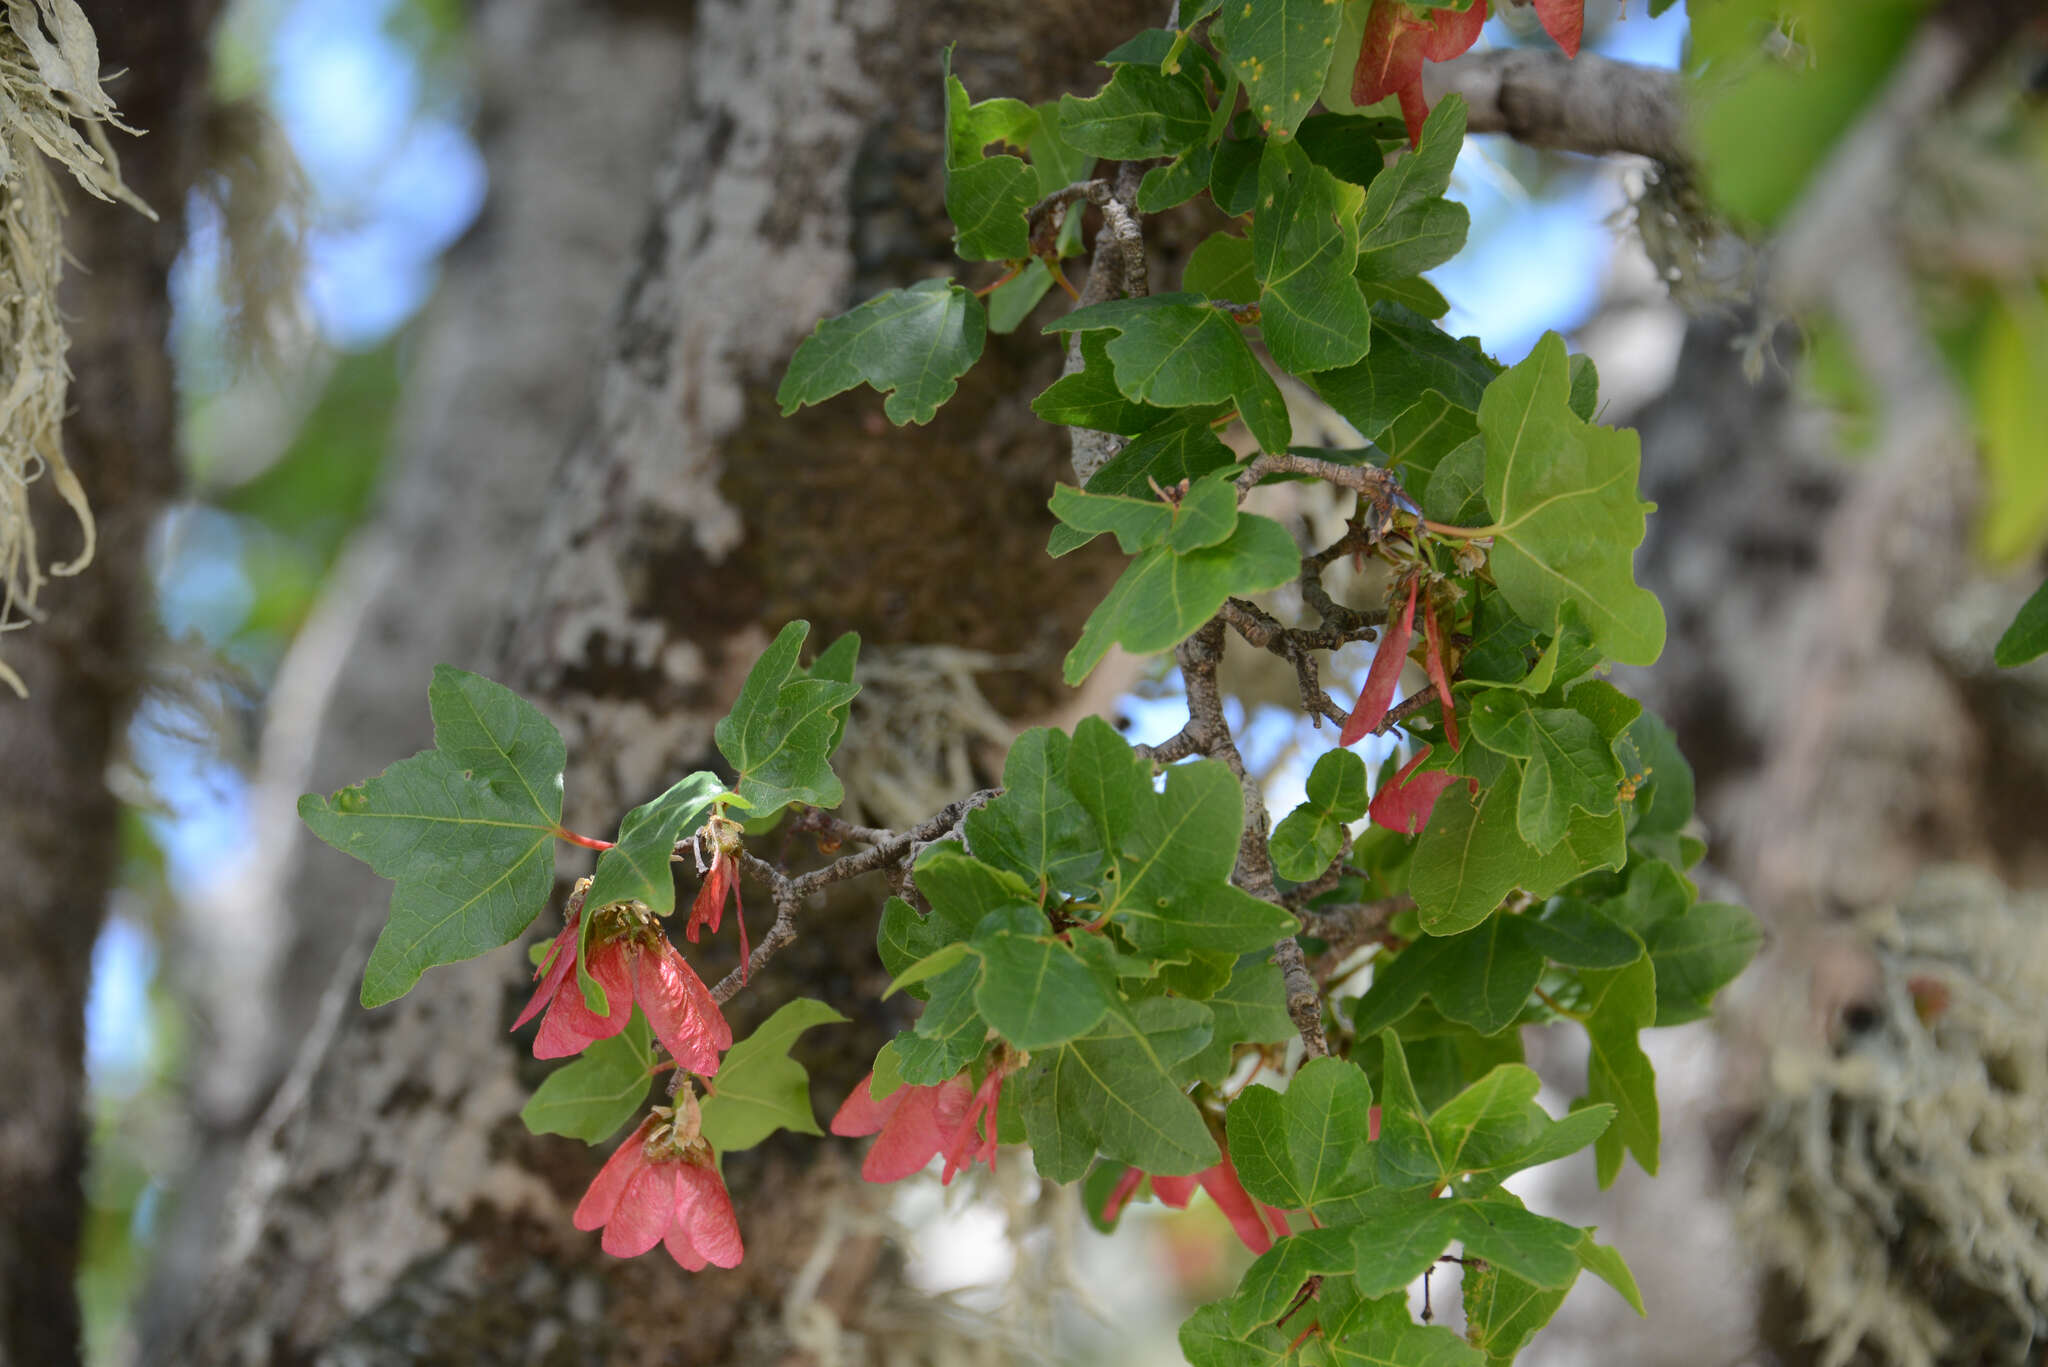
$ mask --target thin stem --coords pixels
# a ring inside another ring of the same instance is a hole
[[[585,836],[557,827],[554,832],[557,838],[573,845],[600,851],[615,848],[615,842],[606,841]]]

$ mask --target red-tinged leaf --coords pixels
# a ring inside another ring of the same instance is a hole
[[[1429,27],[1399,0],[1377,0],[1368,18],[1354,74],[1352,100],[1359,106],[1373,104],[1410,86],[1419,86],[1423,43]]]
[[[1222,1211],[1243,1243],[1253,1254],[1262,1254],[1272,1246],[1271,1236],[1261,1219],[1253,1201],[1242,1185],[1226,1151],[1220,1162],[1198,1175],[1201,1184]]]
[[[1435,62],[1449,61],[1463,54],[1472,47],[1479,37],[1490,11],[1490,0],[1474,0],[1464,12],[1441,8],[1430,11],[1421,45],[1422,56],[1427,60]]]
[[[678,1165],[669,1162],[644,1164],[629,1179],[604,1229],[601,1246],[606,1253],[620,1257],[637,1257],[661,1242],[675,1219]]]
[[[706,1262],[726,1269],[739,1265],[745,1252],[730,1197],[714,1166],[685,1161],[679,1167],[674,1223],[664,1242],[673,1257],[690,1270],[699,1270]],[[696,1258],[694,1266],[677,1251],[679,1243]]]
[[[578,925],[573,919],[551,943],[542,967],[537,967],[535,977],[542,979],[539,986],[511,1027],[515,1031],[527,1023],[551,1001],[573,968]]]
[[[1411,580],[1399,624],[1390,625],[1379,644],[1362,691],[1340,734],[1340,746],[1351,746],[1378,726],[1390,708],[1401,669],[1412,643],[1414,615],[1417,597],[1417,583]]]
[[[1141,1170],[1134,1166],[1126,1169],[1105,1201],[1101,1214],[1102,1221],[1106,1224],[1114,1222],[1146,1176]]]
[[[1558,45],[1568,58],[1576,56],[1582,40],[1584,24],[1584,0],[1535,0],[1535,8],[1539,21],[1546,32]]]
[[[1406,835],[1418,834],[1428,822],[1436,800],[1456,780],[1453,774],[1440,770],[1419,774],[1415,772],[1431,752],[1426,746],[1388,782],[1383,784],[1372,800],[1369,813],[1372,824]]]
[[[965,1119],[974,1093],[964,1077],[957,1077],[937,1086],[904,1086],[884,1102],[885,1106],[899,1094],[904,1096],[880,1130],[880,1134],[863,1163],[862,1177],[869,1182],[883,1183],[896,1181],[919,1172],[938,1154]]]
[[[657,949],[642,950],[635,965],[636,996],[652,1030],[681,1068],[709,1077],[717,1071],[720,1054],[734,1042],[731,1030],[706,986],[669,942],[663,940]]]
[[[607,1161],[580,1202],[572,1217],[573,1227],[588,1232],[604,1227],[610,1220],[629,1182],[645,1164],[644,1143],[647,1132],[657,1121],[650,1115],[619,1147]]]
[[[534,1057],[540,1059],[566,1057],[580,1052],[589,1044],[623,1032],[632,1014],[633,997],[626,947],[615,941],[589,949],[589,972],[604,990],[609,1014],[600,1016],[589,1010],[581,994],[564,974],[557,982],[557,989],[535,1040]],[[573,962],[573,953],[562,956]]]
[[[1401,111],[1410,139],[1411,147],[1419,147],[1420,141],[1429,110],[1418,79],[1398,92]]]
[[[1455,706],[1443,657],[1442,636],[1432,605],[1424,604],[1424,626],[1426,643],[1425,660],[1426,671],[1441,703],[1446,737],[1454,753],[1460,749],[1460,739],[1456,721]]]
[[[832,1134],[842,1137],[860,1137],[879,1132],[914,1088],[900,1087],[879,1102],[872,1097],[871,1088],[873,1076],[871,1071],[850,1093],[834,1116],[828,1127]]]

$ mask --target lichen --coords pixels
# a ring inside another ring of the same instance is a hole
[[[0,32],[0,634],[26,626],[40,616],[36,600],[48,575],[74,575],[92,561],[96,528],[83,486],[65,459],[59,432],[69,383],[67,334],[56,298],[64,260],[59,192],[52,165],[66,169],[86,192],[151,213],[123,184],[107,128],[129,132],[99,82],[99,54],[93,31],[74,0],[8,0]],[[70,560],[43,562],[30,514],[29,487],[45,477],[79,523],[82,547]],[[0,659],[0,680],[25,695],[20,676]]]
[[[1739,1164],[1738,1217],[1760,1262],[1791,1291],[1803,1317],[1796,1334],[1824,1367],[1863,1362],[1914,1366],[2037,1361],[2039,1339],[2048,1333],[2048,1015],[2048,899],[2014,893],[1980,870],[1948,869],[1926,876],[1899,905],[1868,916],[1862,924],[1878,965],[1874,988],[1844,1012],[1831,1049],[1781,1043],[1768,1060],[1766,1105],[1747,1135]]]

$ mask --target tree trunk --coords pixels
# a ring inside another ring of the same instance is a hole
[[[207,1186],[189,1186],[170,1267],[218,1237],[225,1250],[205,1288],[161,1281],[146,1341],[155,1356],[190,1362],[710,1362],[772,1360],[878,1303],[892,1270],[874,1235],[836,1239],[852,1194],[841,1146],[775,1142],[727,1161],[749,1248],[740,1270],[686,1275],[664,1260],[613,1261],[567,1220],[599,1157],[576,1143],[527,1135],[515,1113],[543,1071],[505,1031],[527,984],[517,949],[433,973],[403,1002],[366,1014],[353,1006],[366,926],[379,919],[389,888],[297,838],[288,805],[299,791],[358,780],[425,742],[424,682],[438,659],[484,670],[539,700],[569,741],[568,824],[596,831],[713,754],[710,736],[758,649],[786,618],[810,617],[818,640],[854,628],[871,644],[944,641],[1013,657],[984,681],[995,700],[1021,714],[1052,699],[1059,657],[1112,564],[1083,555],[1044,568],[1045,496],[1067,453],[1027,409],[1060,360],[1040,337],[1000,340],[931,427],[897,432],[865,394],[785,422],[771,399],[783,361],[820,315],[930,272],[951,246],[941,207],[939,51],[957,34],[956,67],[976,94],[1054,95],[1150,14],[1131,3],[999,11],[961,4],[871,3],[831,13],[774,0],[699,4],[685,21],[662,7],[495,0],[476,16],[491,197],[432,306],[384,516],[360,541],[279,681],[258,796],[266,861],[239,901],[294,908],[271,1038],[306,1042],[255,1128],[218,1236],[206,1232]],[[785,996],[815,994],[853,1011],[880,995],[871,937],[881,889],[863,888],[858,914],[810,918],[803,937],[731,1011],[740,1034]],[[874,1008],[808,1049],[821,1104],[835,1104],[871,1058],[889,1022]],[[218,1107],[223,1138],[267,1084]],[[691,951],[711,977],[725,948]]]
[[[89,1118],[85,1107],[84,1006],[92,954],[116,863],[118,804],[105,783],[145,669],[151,624],[144,554],[155,519],[179,480],[174,451],[176,406],[166,342],[169,268],[182,243],[184,198],[199,169],[212,0],[85,1],[107,69],[128,72],[111,86],[125,119],[151,136],[120,148],[127,183],[161,215],[154,223],[129,208],[71,193],[66,243],[78,266],[66,275],[63,306],[71,331],[74,380],[63,440],[98,517],[98,555],[81,575],[54,581],[41,601],[48,620],[8,639],[8,658],[31,690],[28,700],[0,702],[0,861],[10,887],[0,906],[0,1066],[0,1348],[0,1364],[64,1364],[78,1359],[80,1322],[73,1287],[79,1256]],[[51,495],[33,510],[45,544],[64,548],[75,535],[70,514]]]

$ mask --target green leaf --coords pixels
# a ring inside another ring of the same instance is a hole
[[[1641,761],[1640,771],[1630,771],[1629,778],[1639,780],[1636,788],[1633,832],[1638,838],[1677,834],[1692,817],[1694,805],[1694,778],[1690,766],[1678,750],[1675,735],[1666,723],[1647,711],[1626,730],[1625,738]]]
[[[1575,1249],[1583,1267],[1608,1284],[1642,1317],[1647,1314],[1640,1292],[1630,1270],[1619,1252],[1610,1247],[1599,1245],[1593,1239],[1593,1229],[1585,1229]]]
[[[918,857],[913,871],[917,886],[933,905],[932,918],[940,932],[942,941],[969,937],[993,914],[1019,907],[1037,913],[1037,892],[1015,873],[991,865],[966,854],[958,842],[949,840],[928,846]]]
[[[2026,663],[2048,652],[2048,582],[2044,582],[2025,602],[2014,620],[2001,636],[1994,649],[1994,663],[2001,668],[2012,668]]]
[[[1042,260],[1034,258],[1026,264],[1021,272],[995,287],[984,299],[988,331],[1000,335],[1007,335],[1015,331],[1051,289],[1053,281],[1051,272]]]
[[[1371,304],[1373,323],[1372,350],[1366,358],[1350,366],[1305,377],[1313,389],[1367,440],[1373,440],[1428,391],[1435,390],[1460,408],[1477,411],[1489,383],[1501,370],[1473,343],[1453,338],[1431,321],[1395,303]]]
[[[1222,48],[1229,69],[1246,88],[1250,110],[1262,129],[1277,139],[1289,138],[1317,99],[1336,50],[1334,44],[1342,7],[1323,0],[1266,0],[1258,4],[1224,5],[1211,31]]]
[[[979,359],[985,337],[986,316],[982,303],[968,290],[943,279],[931,279],[874,297],[847,313],[822,321],[795,351],[776,397],[784,416],[864,383],[888,395],[883,412],[896,425],[927,423],[956,390],[956,380]]]
[[[1088,1035],[1034,1055],[1031,1063],[1012,1083],[1040,1173],[1060,1183],[1080,1178],[1097,1153],[1161,1175],[1194,1174],[1218,1162],[1219,1153],[1196,1107],[1174,1080],[1172,1065],[1196,1052],[1210,1038],[1211,1016],[1201,1004],[1176,998],[1158,997],[1144,999],[1128,1011],[1112,1009]]]
[[[1470,1026],[1483,1035],[1492,1035],[1508,1027],[1524,1008],[1543,971],[1544,956],[1531,942],[1528,930],[1529,917],[1521,915],[1492,916],[1473,929],[1450,939],[1444,952],[1436,956],[1428,980],[1428,993],[1444,1017]]]
[[[1208,188],[1212,170],[1214,146],[1205,142],[1184,153],[1168,164],[1148,170],[1140,183],[1135,205],[1142,214],[1157,213],[1187,202]]]
[[[516,939],[546,903],[553,887],[556,819],[522,792],[519,797],[470,774],[437,749],[395,763],[378,777],[325,798],[310,794],[299,799],[298,814],[316,836],[395,882],[388,922],[370,953],[360,996],[363,1006],[379,1006],[407,993],[427,967],[469,959]]]
[[[1078,724],[1069,756],[1069,782],[1083,808],[1089,812],[1115,858],[1104,876],[1101,906],[1139,952],[1158,957],[1189,949],[1240,953],[1261,950],[1292,934],[1297,926],[1292,914],[1231,884],[1243,823],[1243,797],[1237,781],[1220,762],[1205,760],[1170,767],[1163,792],[1153,791],[1149,767],[1110,726],[1095,717]]]
[[[1165,545],[1153,546],[1132,562],[1084,624],[1081,636],[1064,661],[1064,679],[1078,686],[1115,643],[1138,655],[1166,650],[1193,633],[1230,597],[1275,588],[1298,577],[1301,557],[1291,534],[1276,521],[1247,513],[1238,517],[1234,533],[1222,543],[1180,554]]]
[[[1307,1229],[1280,1240],[1252,1263],[1229,1302],[1229,1329],[1240,1338],[1254,1333],[1260,1326],[1274,1323],[1289,1307],[1308,1278],[1348,1272],[1356,1260],[1350,1228]]]
[[[1418,838],[1410,867],[1409,890],[1415,899],[1423,931],[1433,935],[1454,935],[1484,921],[1516,885],[1528,863],[1527,847],[1517,832],[1518,784],[1502,781],[1485,790],[1476,803],[1463,783],[1453,783],[1438,799],[1430,821]]]
[[[1541,1083],[1534,1071],[1520,1064],[1499,1065],[1440,1106],[1429,1119],[1428,1126],[1439,1166],[1438,1179],[1445,1182],[1462,1173],[1493,1169],[1525,1145],[1535,1115],[1543,1114],[1533,1104]]]
[[[948,1080],[984,1052],[988,1027],[974,1006],[974,993],[982,968],[978,962],[964,962],[928,981],[929,999],[913,1030],[899,1034],[893,1042],[902,1080],[913,1085],[935,1085]]]
[[[737,793],[751,805],[749,815],[758,820],[793,802],[831,808],[843,800],[843,789],[829,762],[831,745],[843,729],[843,709],[859,689],[854,683],[807,676],[797,665],[798,654],[810,628],[808,622],[794,621],[786,625],[752,668],[730,713],[714,728],[717,747],[738,773]]]
[[[1714,994],[1740,974],[1761,947],[1764,938],[1757,918],[1745,907],[1719,902],[1700,902],[1679,916],[1656,925],[1645,937],[1655,976],[1657,1002],[1656,1025],[1680,1024],[1707,1017]]]
[[[847,1017],[822,1002],[805,997],[787,1001],[745,1039],[736,1042],[722,1059],[712,1093],[702,1101],[702,1134],[721,1154],[754,1147],[778,1129],[820,1136],[810,1101],[808,1074],[788,1053],[799,1035],[817,1025],[846,1022]]]
[[[1544,1288],[1499,1267],[1486,1264],[1465,1269],[1462,1288],[1468,1335],[1473,1346],[1493,1364],[1508,1364],[1541,1328],[1548,1324],[1568,1295],[1569,1288]]]
[[[621,823],[615,846],[600,853],[583,905],[591,912],[624,902],[640,902],[659,915],[668,915],[674,908],[674,884],[670,863],[676,841],[698,828],[713,799],[725,788],[720,778],[711,771],[698,771],[677,782],[661,795],[629,811]]]
[[[653,1075],[652,1031],[637,1006],[624,1032],[589,1044],[576,1059],[548,1074],[519,1113],[530,1132],[561,1134],[595,1145],[603,1142],[631,1119],[645,1101]]]
[[[558,732],[537,709],[514,691],[484,677],[443,664],[436,666],[428,692],[437,751],[522,809],[546,821],[559,822],[566,751]]]
[[[1539,1287],[1568,1289],[1580,1269],[1575,1247],[1582,1233],[1578,1228],[1530,1212],[1504,1200],[1455,1202],[1453,1228],[1468,1254],[1521,1277]]]
[[[1276,140],[1268,143],[1259,169],[1259,207],[1251,232],[1255,270],[1262,284],[1260,328],[1275,362],[1290,372],[1305,373],[1349,366],[1367,353],[1373,318],[1352,274],[1360,245],[1353,225],[1364,193],[1311,162],[1305,152],[1292,142]]]
[[[1444,1171],[1428,1126],[1428,1117],[1416,1095],[1403,1044],[1392,1030],[1384,1030],[1376,1037],[1381,1047],[1382,1066],[1380,1096],[1381,1124],[1379,1138],[1374,1146],[1378,1181],[1383,1187],[1395,1190],[1432,1186],[1442,1179]],[[1382,1294],[1389,1287],[1366,1294]]]
[[[1064,485],[1056,487],[1049,507],[1064,523],[1091,537],[1106,531],[1114,534],[1126,555],[1161,543],[1179,554],[1217,545],[1228,539],[1238,523],[1237,492],[1232,480],[1220,474],[1204,477],[1176,502],[1150,497],[1096,494]]]
[[[1479,424],[1487,442],[1486,500],[1495,519],[1489,563],[1499,588],[1519,616],[1536,622],[1553,621],[1563,601],[1577,604],[1602,651],[1620,662],[1647,666],[1661,653],[1665,628],[1663,611],[1653,594],[1634,583],[1631,555],[1643,536],[1647,506],[1636,498],[1640,443],[1633,432],[1590,426],[1570,411],[1566,348],[1556,333],[1547,333],[1528,358],[1489,385],[1479,407]]]
[[[1476,412],[1459,406],[1438,391],[1429,390],[1386,425],[1375,441],[1389,464],[1397,466],[1405,480],[1427,479],[1449,453],[1477,436]],[[1482,607],[1491,598],[1481,598]]]
[[[1268,1326],[1261,1326],[1248,1335],[1240,1336],[1231,1331],[1229,1301],[1200,1307],[1179,1328],[1177,1341],[1190,1367],[1281,1367],[1297,1360],[1290,1348],[1287,1336]]]
[[[1314,1209],[1324,1224],[1343,1223],[1348,1210],[1330,1211],[1355,1200],[1377,1184],[1375,1156],[1368,1140],[1372,1091],[1364,1072],[1352,1063],[1331,1057],[1310,1060],[1296,1073],[1284,1094],[1264,1087],[1247,1087],[1230,1106],[1226,1116],[1229,1148],[1241,1182],[1259,1200],[1285,1210]]]
[[[1071,949],[1056,939],[1023,936],[1004,932],[977,941],[984,967],[974,1000],[982,1017],[1016,1049],[1034,1051],[1065,1043],[1092,1030],[1111,1006],[1103,989]]]
[[[1275,1044],[1292,1038],[1296,1031],[1285,1005],[1285,991],[1280,967],[1269,959],[1257,960],[1248,956],[1237,963],[1225,984],[1200,998],[1214,1016],[1214,1033],[1209,1044],[1191,1059],[1186,1071],[1196,1079],[1220,1086],[1231,1070],[1235,1044]],[[1179,985],[1168,984],[1179,993]]]
[[[946,943],[918,958],[893,976],[882,996],[885,1000],[900,990],[908,990],[950,970],[974,953],[972,946],[965,940]]]
[[[1188,74],[1166,75],[1151,65],[1117,65],[1109,83],[1095,96],[1084,100],[1070,94],[1062,96],[1059,107],[1061,133],[1069,144],[1094,156],[1128,160],[1178,156],[1206,139],[1211,112],[1198,83]]]
[[[929,995],[919,979],[902,980],[915,965],[927,960],[949,942],[941,928],[901,897],[891,897],[886,904],[878,928],[878,953],[885,969],[892,976],[892,992],[898,985],[920,999]]]
[[[1368,189],[1360,221],[1356,267],[1359,278],[1378,282],[1403,279],[1446,262],[1463,247],[1470,224],[1466,207],[1442,198],[1464,138],[1467,111],[1462,97],[1448,95],[1438,100],[1425,122],[1418,147],[1374,179]]]
[[[1265,140],[1259,136],[1230,138],[1216,144],[1212,165],[1210,190],[1213,201],[1226,215],[1236,217],[1252,212],[1258,201],[1258,172]]]
[[[1367,1298],[1383,1295],[1405,1288],[1432,1266],[1454,1236],[1456,1203],[1418,1198],[1386,1207],[1369,1222],[1353,1229],[1355,1261],[1353,1271],[1359,1293]]]
[[[1297,140],[1312,160],[1346,181],[1361,187],[1369,186],[1385,168],[1386,149],[1394,146],[1407,147],[1407,131],[1399,119],[1364,118],[1351,115],[1328,112],[1307,117],[1296,131]]]
[[[1163,407],[1232,402],[1264,450],[1284,450],[1291,436],[1284,404],[1273,381],[1252,353],[1235,321],[1195,294],[1176,293],[1110,301],[1080,308],[1047,325],[1049,333],[1111,328],[1121,334],[1106,347],[1118,387],[1131,399]]]
[[[1375,1326],[1348,1337],[1333,1345],[1333,1357],[1340,1367],[1424,1367],[1485,1367],[1485,1355],[1462,1339],[1453,1330],[1440,1326],[1410,1325],[1401,1326]]]
[[[1347,824],[1366,815],[1368,800],[1365,762],[1350,750],[1339,749],[1325,752],[1316,762],[1306,782],[1306,800],[1279,822],[1270,839],[1274,868],[1283,877],[1295,882],[1308,881],[1329,866],[1342,849]]]
[[[1618,1175],[1624,1151],[1634,1154],[1644,1171],[1654,1176],[1658,1168],[1659,1116],[1653,1067],[1640,1047],[1636,1034],[1656,1023],[1656,973],[1647,957],[1629,966],[1614,970],[1584,971],[1579,975],[1585,993],[1584,1022],[1590,1045],[1587,1092],[1578,1104],[1611,1102],[1616,1108],[1616,1120],[1596,1144],[1597,1176],[1603,1189]]]
[[[1039,197],[1037,173],[1018,156],[983,156],[985,146],[996,141],[1026,148],[1037,128],[1039,113],[1017,100],[998,99],[971,106],[965,85],[950,71],[951,49],[946,53],[946,208],[956,228],[955,248],[963,260],[1017,260],[1031,255],[1026,214]]]
[[[1213,422],[1225,411],[1218,405],[1178,410],[1173,416],[1137,436],[1088,480],[1087,490],[1094,493],[1131,493],[1149,489],[1148,479],[1166,488],[1185,478],[1197,478],[1235,462],[1236,456],[1215,434]],[[1065,552],[1057,547],[1067,529],[1055,528],[1050,553],[1056,556]]]
[[[1535,1120],[1535,1131],[1520,1148],[1491,1166],[1491,1171],[1503,1176],[1564,1158],[1595,1142],[1612,1123],[1615,1112],[1612,1106],[1602,1104],[1585,1106],[1570,1112],[1563,1119],[1553,1120],[1538,1108],[1533,1108],[1541,1118]]]
[[[1367,300],[1391,302],[1407,308],[1426,319],[1441,319],[1449,310],[1449,302],[1437,288],[1421,275],[1383,280],[1359,279],[1359,286]]]
[[[1254,266],[1252,239],[1220,231],[1204,239],[1189,256],[1182,277],[1183,289],[1206,296],[1210,299],[1244,304],[1257,300],[1260,292],[1259,276]]]
[[[1565,966],[1588,968],[1614,968],[1626,966],[1644,953],[1642,944],[1633,934],[1584,900],[1569,897],[1556,900],[1535,917],[1525,917],[1523,934],[1532,946],[1547,958]]]
[[[1491,749],[1523,760],[1516,822],[1522,838],[1541,852],[1549,852],[1564,838],[1573,808],[1597,816],[1617,811],[1618,791],[1623,775],[1608,740],[1590,718],[1572,708],[1533,707],[1527,694],[1511,689],[1495,689],[1475,695],[1470,716],[1474,737]]]
[[[1022,876],[1028,883],[1071,895],[1091,886],[1108,859],[1091,817],[1078,803],[1066,780],[1069,740],[1063,732],[1043,727],[1030,729],[1014,741],[1004,764],[1004,795],[967,815],[964,828],[970,845],[984,860]]]
[[[1032,401],[1032,411],[1047,422],[1118,434],[1137,435],[1169,418],[1171,410],[1128,400],[1117,387],[1107,352],[1108,337],[1093,332],[1082,335],[1083,369],[1059,379]]]

